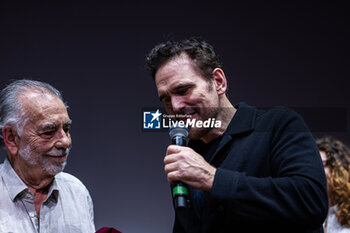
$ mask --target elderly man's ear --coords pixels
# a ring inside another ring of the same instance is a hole
[[[4,143],[9,152],[13,155],[17,154],[18,150],[18,140],[19,138],[16,132],[13,128],[12,126],[8,126],[8,125],[3,127],[2,132]]]

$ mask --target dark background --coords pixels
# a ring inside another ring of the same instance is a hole
[[[29,78],[48,82],[63,92],[64,97],[70,107],[69,113],[73,121],[72,133],[73,147],[66,170],[80,179],[88,187],[94,202],[96,228],[112,226],[126,233],[163,233],[171,231],[173,219],[170,191],[163,169],[163,157],[169,140],[166,132],[142,132],[141,120],[143,107],[161,107],[153,81],[144,68],[144,56],[154,45],[169,38],[181,39],[191,36],[202,36],[212,44],[223,62],[225,72],[229,82],[229,98],[233,104],[243,101],[249,104],[264,107],[282,105],[294,108],[305,117],[315,137],[333,135],[350,145],[349,122],[349,27],[345,5],[336,2],[330,3],[268,3],[264,1],[211,1],[161,1],[157,2],[117,1],[62,1],[58,2],[48,1],[20,3],[14,2],[0,4],[0,70],[1,88],[12,79]],[[5,156],[5,152],[1,151],[1,161]]]

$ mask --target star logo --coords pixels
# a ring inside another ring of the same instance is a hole
[[[156,111],[143,111],[143,129],[161,129],[161,119],[160,119],[162,114],[159,110],[158,108]]]
[[[151,113],[151,114],[153,117],[151,121],[152,123],[156,118],[158,122],[159,120],[159,116],[163,115],[160,113],[159,114],[159,109],[156,109],[158,110],[154,113]]]

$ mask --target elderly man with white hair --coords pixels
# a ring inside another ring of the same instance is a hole
[[[71,146],[70,126],[72,122],[68,115],[67,108],[59,91],[47,83],[29,80],[16,80],[0,91],[0,128],[2,132],[1,142],[5,146],[7,153],[5,160],[0,166],[0,232],[37,233],[41,232],[50,233],[67,233],[71,232],[78,233],[91,233],[95,231],[92,200],[86,187],[75,177],[63,172]]]

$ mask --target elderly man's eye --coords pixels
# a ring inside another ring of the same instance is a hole
[[[55,131],[47,131],[42,134],[49,136],[54,135]]]
[[[65,133],[68,133],[70,129],[70,127],[64,127],[63,129]]]

